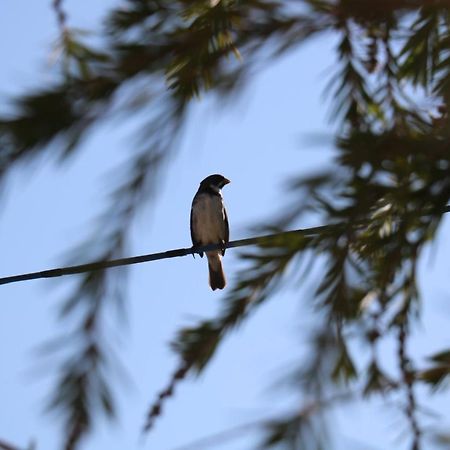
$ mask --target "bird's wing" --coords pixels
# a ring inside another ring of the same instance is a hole
[[[224,224],[225,229],[224,238],[224,243],[228,243],[229,241],[229,224],[226,209],[224,205],[223,206]],[[225,253],[225,249],[222,250],[222,255],[226,254]]]
[[[191,239],[194,247],[200,245],[200,242],[199,242],[197,237],[195,236],[193,222],[193,209],[195,204],[197,200],[197,196],[194,196],[194,197],[191,208],[190,217],[190,227]],[[200,255],[203,256],[203,254]]]

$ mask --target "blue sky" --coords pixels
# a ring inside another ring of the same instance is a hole
[[[112,343],[132,380],[131,384],[115,383],[119,402],[119,418],[114,424],[102,423],[83,447],[88,450],[135,448],[168,450],[259,417],[268,417],[299,401],[294,392],[274,389],[270,385],[296,363],[298,357],[305,349],[306,330],[311,328],[309,306],[311,282],[276,295],[257,315],[226,340],[210,366],[198,380],[187,379],[168,403],[154,431],[142,442],[139,437],[146,411],[158,390],[165,385],[177,362],[167,346],[179,327],[216,313],[222,293],[208,289],[206,261],[187,257],[134,266],[129,281],[128,318],[111,317]],[[188,128],[166,174],[158,198],[145,209],[132,229],[133,255],[190,245],[189,214],[191,201],[200,180],[211,173],[221,172],[233,181],[224,190],[233,240],[250,235],[249,227],[274,215],[283,202],[283,184],[290,175],[306,174],[331,163],[334,152],[330,144],[312,145],[305,136],[312,133],[331,134],[332,126],[327,119],[328,108],[321,95],[334,61],[332,40],[314,40],[257,75],[240,101],[225,108],[207,98],[196,104]],[[116,123],[103,125],[85,140],[81,153],[62,167],[50,160],[15,171],[3,195],[0,225],[1,276],[53,267],[61,264],[61,256],[87,233],[111,186],[106,175],[126,160],[132,122],[121,127]],[[57,450],[61,435],[58,418],[41,411],[57,367],[50,361],[41,361],[33,349],[63,328],[56,320],[55,309],[72,281],[66,277],[62,282],[36,281],[1,287],[0,350],[3,363],[0,373],[0,437],[22,447],[35,439],[39,449]],[[59,34],[49,0],[8,0],[0,4],[0,93],[3,103],[8,96],[53,79],[55,70],[52,62],[52,47]],[[412,346],[421,355],[449,346],[450,287],[448,274],[449,226],[446,220],[437,243],[423,260],[421,284],[427,303]],[[364,448],[381,449],[405,444],[397,438],[407,426],[395,408],[384,409],[382,401],[333,413],[333,425],[341,441],[337,448],[358,448],[358,443],[369,443]],[[95,30],[107,7],[117,2],[95,0],[91,2],[65,1],[70,26]],[[250,434],[242,439],[221,445],[221,449],[248,449],[256,436]],[[238,270],[233,250],[228,251],[223,264],[230,281]],[[382,347],[389,362],[390,346]],[[438,402],[441,406],[450,400],[447,396]],[[432,404],[425,393],[423,401]]]

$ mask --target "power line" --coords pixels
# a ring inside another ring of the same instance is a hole
[[[0,278],[0,285],[45,278],[52,278],[106,269],[109,268],[137,264],[164,259],[186,256],[208,251],[226,248],[234,248],[244,246],[264,243],[264,241],[278,237],[299,234],[305,236],[310,236],[315,235],[331,228],[333,225],[325,225],[316,227],[295,230],[233,241],[228,242],[226,245],[220,244],[212,244],[199,247],[181,248],[162,252],[105,261],[100,261],[84,264],[16,275]],[[443,213],[450,212],[450,204],[443,209]]]
[[[110,268],[159,260],[190,255],[203,252],[225,248],[232,248],[262,243],[266,240],[275,238],[278,236],[285,236],[291,234],[299,234],[305,236],[311,236],[330,228],[330,225],[325,225],[306,229],[302,229],[245,239],[230,241],[226,245],[220,244],[214,244],[198,247],[182,248],[156,253],[104,261],[99,261],[90,263],[47,270],[16,275],[0,278],[0,285],[13,283],[30,280],[46,278],[53,278],[68,275],[77,274]]]

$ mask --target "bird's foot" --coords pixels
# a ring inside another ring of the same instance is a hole
[[[195,260],[195,254],[198,254],[202,259],[203,257],[203,252],[200,252],[196,250],[199,246],[197,245],[195,245],[191,247],[192,255]]]

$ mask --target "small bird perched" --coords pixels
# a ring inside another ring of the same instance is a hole
[[[215,174],[207,177],[201,182],[198,190],[193,199],[190,218],[190,228],[192,241],[194,247],[220,243],[225,245],[229,240],[229,228],[227,215],[223,200],[221,193],[221,189],[231,181],[219,174]],[[209,283],[212,290],[221,289],[225,288],[226,282],[221,260],[225,252],[225,248],[218,250],[208,251],[206,254],[208,260],[209,276]],[[203,252],[199,255],[203,258]]]

